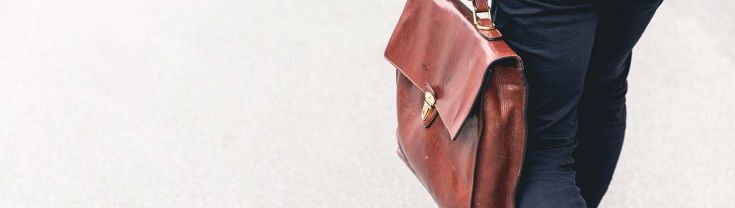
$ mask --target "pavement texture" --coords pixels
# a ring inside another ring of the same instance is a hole
[[[0,0],[0,207],[407,207],[436,207],[430,197],[395,154],[395,71],[381,55],[405,2],[397,0],[352,1],[156,0],[104,1],[94,0]],[[722,0],[696,1],[666,0],[635,50],[628,97],[628,130],[624,149],[614,180],[601,207],[732,207],[735,202],[735,107],[735,2]]]

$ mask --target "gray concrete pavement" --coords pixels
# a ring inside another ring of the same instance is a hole
[[[405,1],[260,1],[146,0],[112,1],[75,0],[59,1],[35,0],[18,1],[0,0],[0,207],[435,207],[429,196],[394,154],[395,146],[395,72],[382,57],[383,50]],[[735,4],[730,1],[665,1],[636,50],[630,79],[628,136],[616,176],[602,207],[732,207],[735,190],[735,135],[735,81],[735,34]]]

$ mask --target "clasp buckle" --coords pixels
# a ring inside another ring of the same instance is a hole
[[[428,128],[436,117],[437,115],[435,106],[436,102],[436,100],[435,96],[431,93],[427,91],[427,92],[424,93],[424,101],[421,116],[422,123],[425,128]]]

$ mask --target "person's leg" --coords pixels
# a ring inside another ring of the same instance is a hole
[[[528,129],[527,148],[516,198],[518,207],[584,207],[585,203],[575,183],[575,174],[571,167],[573,161],[571,155],[575,145],[574,137],[577,130],[577,104],[582,94],[583,83],[589,62],[598,21],[599,2],[594,0],[495,0],[494,14],[496,26],[504,36],[504,40],[522,57],[529,89],[527,115]]]
[[[586,202],[588,207],[597,207],[608,187],[621,151],[626,124],[626,114],[625,97],[627,90],[627,78],[631,61],[631,50],[641,36],[659,4],[660,0],[619,0],[604,3],[601,10],[595,43],[593,48],[584,88],[584,92],[579,104],[579,127],[577,135],[577,145],[574,155],[575,163],[573,167],[576,172],[576,181]]]

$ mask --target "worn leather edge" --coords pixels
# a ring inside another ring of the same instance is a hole
[[[522,146],[519,148],[521,152],[520,155],[521,158],[517,165],[519,168],[515,177],[513,193],[510,193],[513,199],[511,202],[510,207],[515,207],[515,199],[517,192],[523,165],[525,158],[525,149],[527,145],[527,138],[528,132],[527,123],[525,119],[526,117],[528,98],[528,84],[524,73],[523,72],[523,65],[520,58],[516,58],[516,66],[512,66],[513,69],[502,69],[503,67],[490,64],[487,71],[480,90],[477,98],[473,107],[473,111],[476,113],[483,114],[485,113],[481,106],[484,101],[484,97],[489,83],[492,79],[492,76],[495,70],[518,70],[519,76],[521,80],[523,88],[523,104],[522,108],[523,128],[524,129],[522,141]],[[473,167],[472,190],[471,202],[475,202],[475,194],[476,190],[475,187],[483,184],[477,184],[479,171],[477,169],[481,162],[481,155],[479,151],[486,141],[480,141],[478,144],[477,151],[475,154],[475,159]],[[484,127],[480,133],[482,140],[488,139]],[[488,118],[483,115],[479,125],[484,126]],[[506,59],[500,59],[496,61],[501,61]],[[469,207],[475,207],[474,204]]]

